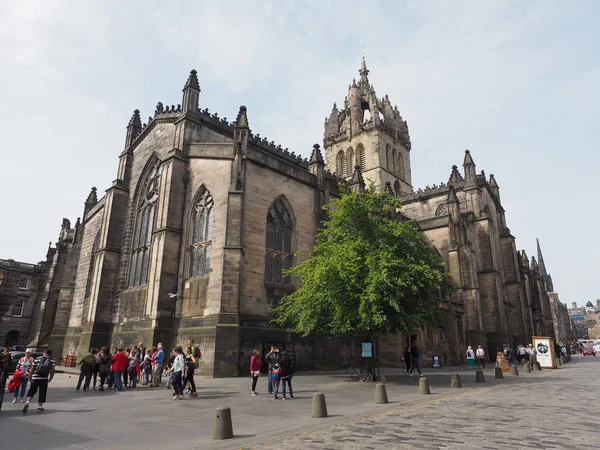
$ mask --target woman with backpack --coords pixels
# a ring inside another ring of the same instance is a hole
[[[294,399],[291,381],[293,374],[293,362],[289,355],[285,352],[284,352],[280,361],[281,372],[282,390],[282,399],[286,401],[286,383],[289,389],[290,399]]]
[[[466,356],[470,370],[474,368],[476,364],[475,357],[475,353],[470,345],[467,349],[466,352]]]
[[[186,347],[186,353],[185,357],[187,370],[184,382],[184,387],[189,383],[191,397],[197,398],[196,386],[194,380],[194,371],[198,366],[198,362],[194,355],[191,347]]]

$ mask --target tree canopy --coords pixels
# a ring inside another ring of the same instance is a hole
[[[271,309],[276,315],[275,322],[305,336],[320,336],[338,337],[418,330],[428,325],[438,328],[447,324],[447,316],[440,307],[439,292],[450,288],[449,278],[444,269],[444,262],[437,250],[426,242],[415,221],[399,221],[394,213],[401,205],[398,199],[386,192],[376,192],[372,186],[366,193],[354,193],[343,187],[341,196],[325,207],[328,217],[317,235],[315,248],[305,260],[290,270],[291,275],[300,277],[300,287],[290,295],[283,297],[278,306]]]

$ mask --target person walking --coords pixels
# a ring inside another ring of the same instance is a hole
[[[151,384],[151,372],[152,368],[151,364],[152,360],[152,349],[147,349],[144,357],[141,363],[141,370],[143,374],[143,378],[142,383],[143,385],[147,385]]]
[[[184,387],[189,384],[190,392],[190,396],[194,398],[198,397],[196,390],[196,387],[194,379],[194,372],[197,365],[197,361],[192,352],[193,352],[192,347],[187,346],[186,349],[186,353],[185,357],[186,363],[186,372],[185,379],[183,383]]]
[[[411,358],[410,349],[408,345],[405,346],[403,357],[405,365],[404,375],[409,376],[409,372],[411,368]]]
[[[138,347],[140,358],[140,369],[138,375],[138,381],[140,384],[144,384],[144,371],[142,365],[144,359],[146,354],[147,348],[145,347],[143,342],[138,343]]]
[[[468,346],[466,353],[466,356],[469,367],[470,370],[474,368],[476,364],[475,359],[475,353],[472,348],[471,346]]]
[[[14,388],[14,399],[11,403],[17,403],[25,401],[26,388],[28,383],[31,376],[34,361],[35,361],[33,357],[31,357],[31,349],[26,349],[25,356],[22,357],[18,362],[16,370],[21,370],[20,385]]]
[[[275,400],[279,399],[278,394],[281,376],[281,368],[278,362],[276,362],[273,366],[271,370],[269,375],[272,380],[273,396],[273,400]]]
[[[531,371],[535,370],[537,367],[537,363],[536,365],[537,359],[537,351],[533,346],[532,344],[529,344],[528,347],[529,362],[529,366]]]
[[[286,384],[289,389],[289,398],[294,399],[291,380],[292,380],[294,369],[294,365],[292,360],[287,352],[283,352],[282,356],[280,360],[281,373],[282,391],[282,399],[286,401]]]
[[[79,393],[81,386],[83,380],[85,380],[83,391],[88,393],[92,374],[96,368],[96,357],[97,349],[93,349],[82,357],[78,363],[76,364],[80,366],[80,373],[78,381],[76,388],[74,392]]]
[[[185,376],[185,359],[183,353],[183,349],[180,345],[175,348],[176,355],[172,366],[167,373],[172,373],[172,383],[174,391],[174,395],[173,400],[183,400],[184,397],[183,392],[183,383],[182,381]]]
[[[39,389],[38,407],[36,412],[41,413],[45,412],[43,405],[46,401],[48,384],[51,382],[54,376],[56,363],[52,358],[52,351],[48,348],[42,356],[35,359],[32,368],[31,385],[27,395],[26,402],[22,410],[23,414],[27,413],[31,401],[38,391]]]
[[[250,372],[252,379],[252,385],[251,396],[257,396],[256,389],[257,382],[260,374],[260,367],[261,363],[260,358],[260,354],[258,349],[253,349],[250,361]]]
[[[271,372],[274,366],[279,360],[279,350],[276,346],[271,346],[270,350],[265,357],[268,365],[268,393],[271,394],[273,393],[273,380],[271,376]]]
[[[154,358],[153,377],[153,382],[152,387],[159,387],[161,380],[161,378],[165,361],[165,356],[162,343],[158,343],[158,350]]]
[[[420,369],[420,352],[418,347],[416,341],[413,341],[409,352],[411,357],[411,368],[409,372],[409,376],[413,377],[412,373],[416,368],[419,374],[419,375],[423,375]]]
[[[129,383],[128,388],[135,389],[137,385],[138,374],[139,362],[139,354],[136,346],[134,348],[128,357],[128,365],[127,370],[129,377]]]
[[[112,369],[114,385],[113,391],[123,391],[123,373],[127,368],[128,356],[124,353],[122,348],[118,348],[117,353],[113,355],[112,360]]]
[[[482,347],[483,346],[479,345],[476,351],[477,367],[477,369],[480,369],[485,368],[485,352]]]

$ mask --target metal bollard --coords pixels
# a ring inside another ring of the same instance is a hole
[[[495,370],[495,378],[498,379],[504,379],[503,373],[501,368],[500,367],[496,367]]]

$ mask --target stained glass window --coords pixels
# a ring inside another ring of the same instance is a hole
[[[157,162],[152,168],[148,174],[140,191],[139,196],[134,228],[133,245],[129,273],[129,287],[134,287],[143,285],[147,282],[152,236],[157,201],[159,195],[160,179],[162,171],[161,163]]]
[[[266,244],[265,269],[265,281],[271,283],[285,285],[291,285],[290,277],[284,275],[285,271],[291,268],[292,262],[292,227],[293,225],[291,215],[282,199],[279,199],[271,205],[267,219]]]
[[[203,188],[200,194],[198,201],[194,204],[194,208],[192,220],[192,243],[190,247],[190,264],[189,277],[200,277],[209,274],[212,249],[213,221],[214,217],[214,204],[213,199],[209,191]]]

